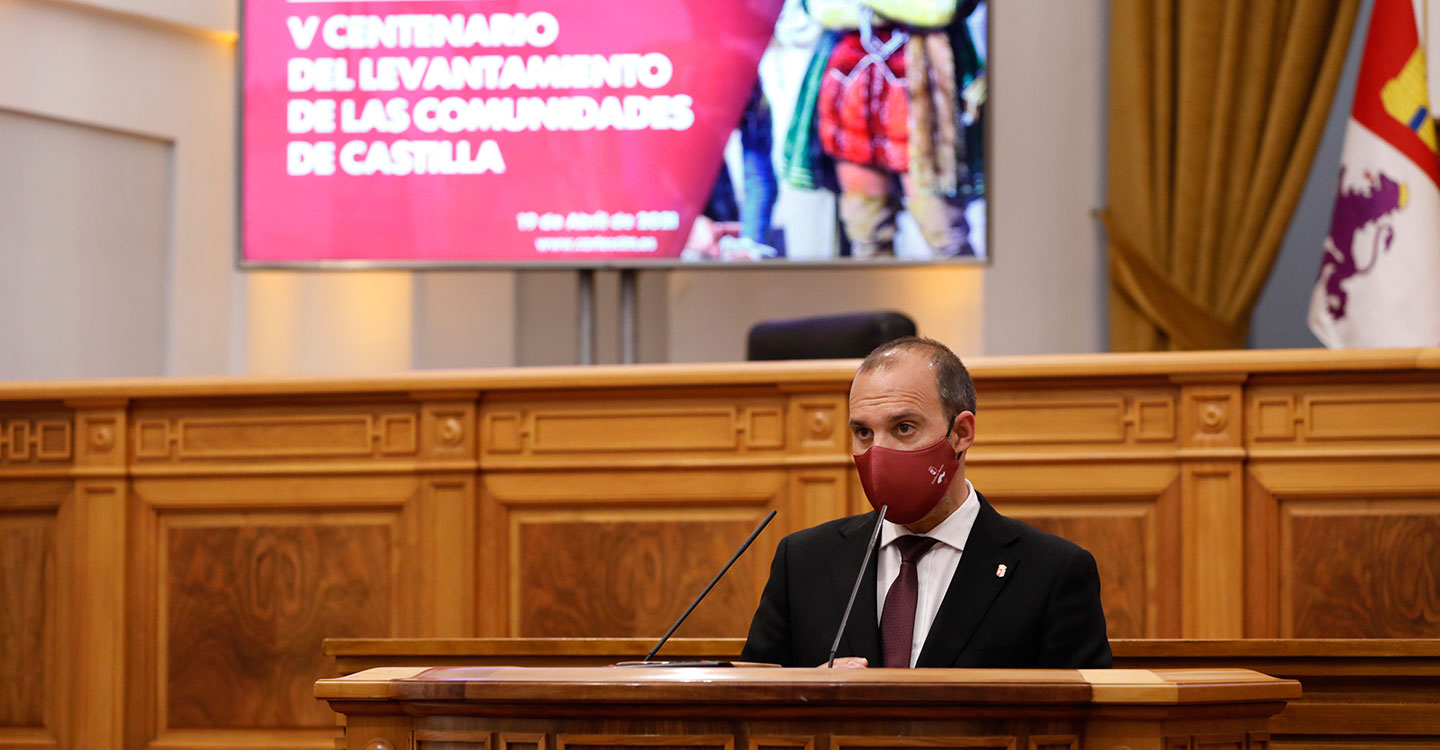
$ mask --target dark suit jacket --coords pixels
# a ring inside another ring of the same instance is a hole
[[[1101,604],[1098,571],[1092,554],[1073,543],[998,514],[977,491],[980,509],[956,571],[916,663],[921,667],[1060,668],[1109,668],[1112,661]],[[825,662],[864,555],[877,512],[832,521],[785,537],[777,548],[770,574],[740,659],[808,668]],[[876,549],[871,548],[870,561],[836,656],[866,656],[873,667],[883,663],[876,607]],[[1004,577],[995,575],[1000,564],[1007,566]]]

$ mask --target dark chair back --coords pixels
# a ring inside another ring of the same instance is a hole
[[[855,358],[864,357],[880,345],[899,338],[916,335],[916,324],[904,314],[893,312],[860,313],[762,322],[752,327],[748,333],[747,359],[751,361],[805,359]]]

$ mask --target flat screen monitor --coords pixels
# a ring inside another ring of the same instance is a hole
[[[238,259],[243,267],[378,266],[610,267],[940,263],[984,261],[988,256],[986,221],[987,2],[981,0],[425,0],[243,0],[241,36]]]

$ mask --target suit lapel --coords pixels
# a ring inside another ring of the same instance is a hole
[[[865,657],[875,666],[882,660],[876,603],[877,560],[874,556],[875,550],[866,548],[878,513],[872,512],[858,518],[855,523],[845,525],[839,532],[840,538],[834,553],[835,564],[830,565],[833,600],[838,603],[835,612],[834,627],[839,627],[840,619],[853,587],[856,575],[868,552],[870,557],[840,644],[839,654]],[[833,630],[826,634],[825,646],[827,650],[835,634]]]
[[[1011,578],[1020,558],[1020,550],[1012,545],[1017,537],[1003,528],[1000,517],[977,490],[980,509],[955,572],[916,663],[922,667],[947,667],[953,665],[956,658],[968,643],[996,597]],[[998,565],[1006,565],[1006,576],[997,575]]]

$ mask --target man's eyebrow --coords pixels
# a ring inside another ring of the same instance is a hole
[[[894,423],[917,420],[921,413],[913,411],[907,411],[887,416],[886,420],[890,423]],[[869,426],[864,421],[852,418],[848,421],[851,427],[860,427]]]

